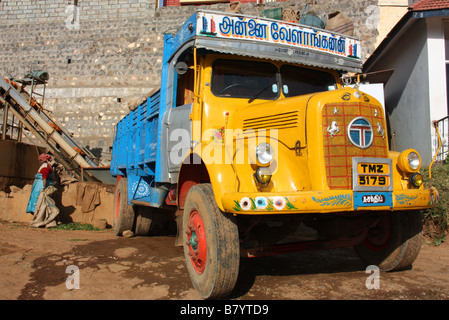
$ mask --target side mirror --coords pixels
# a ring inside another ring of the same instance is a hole
[[[177,74],[181,75],[185,74],[188,70],[188,66],[185,62],[181,61],[178,61],[175,66],[175,70]]]

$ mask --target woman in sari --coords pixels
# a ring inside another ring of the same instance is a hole
[[[46,187],[53,184],[52,177],[52,168],[50,164],[52,160],[51,156],[47,154],[43,153],[44,154],[39,155],[38,160],[41,165],[40,166],[36,174],[27,208],[27,213],[34,214],[38,197],[42,190],[45,190]]]

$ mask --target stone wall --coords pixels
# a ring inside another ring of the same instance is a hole
[[[29,71],[39,69],[49,72],[50,78],[46,92],[45,105],[81,143],[91,148],[101,148],[104,160],[108,160],[113,138],[113,127],[128,111],[127,102],[150,91],[159,86],[164,32],[174,31],[199,7],[189,6],[156,8],[155,0],[100,0],[96,1],[74,0],[70,1],[50,0],[0,0],[0,77],[22,78]],[[373,52],[377,35],[378,9],[376,0],[350,0],[334,1],[317,0],[311,9],[321,16],[336,11],[341,11],[354,22],[355,36],[361,38],[364,48],[363,59]],[[272,2],[263,5],[243,3],[241,13],[257,15],[264,9],[277,6],[302,10],[307,0]],[[226,11],[229,4],[217,4],[201,7],[213,10]]]
[[[58,0],[1,0],[0,6],[2,10],[0,13],[0,21],[10,24],[45,24],[51,22],[67,22],[71,24],[75,24],[77,19],[81,22],[96,20],[107,20],[143,18],[148,17],[148,12],[155,11],[155,0],[149,0],[68,0],[64,1]]]

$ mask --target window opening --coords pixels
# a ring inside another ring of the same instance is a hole
[[[336,83],[334,77],[329,73],[317,70],[310,69],[288,65],[283,65],[281,69],[282,91],[286,97],[290,97],[325,91],[331,90],[335,89]]]
[[[279,95],[277,70],[275,66],[269,63],[261,62],[233,60],[218,60],[214,63],[211,83],[212,87],[212,92],[215,96],[237,98],[244,98],[252,100],[256,99],[275,100]]]

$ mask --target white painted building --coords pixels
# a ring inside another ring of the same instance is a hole
[[[430,165],[437,146],[433,122],[444,118],[448,115],[449,65],[449,1],[439,0],[420,0],[410,5],[407,12],[393,28],[365,63],[363,72],[371,72],[391,69],[395,69],[385,86],[385,105],[390,128],[390,145],[392,150],[400,151],[410,148],[416,149],[421,155],[424,165]],[[446,125],[443,133],[447,137],[448,126]],[[447,150],[447,138],[444,142]]]

